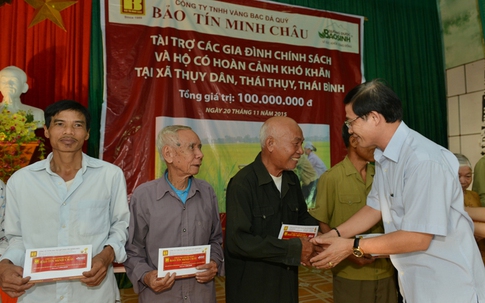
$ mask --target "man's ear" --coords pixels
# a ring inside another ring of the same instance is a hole
[[[47,127],[44,123],[43,129],[44,127],[44,136],[47,138],[49,138],[49,132]]]
[[[167,163],[171,163],[173,162],[174,152],[173,148],[171,146],[167,145],[163,147],[162,148],[162,155],[165,160]]]
[[[350,146],[348,147],[355,148],[359,145],[357,144],[359,144],[358,139],[356,136],[351,135],[349,138],[349,140]]]
[[[385,123],[385,120],[383,116],[377,112],[375,111],[371,111],[367,116],[368,120],[369,119],[376,125],[380,124],[383,120]]]
[[[274,147],[275,143],[274,137],[270,136],[268,136],[265,143],[266,147],[270,153],[271,152],[274,150],[275,146]]]

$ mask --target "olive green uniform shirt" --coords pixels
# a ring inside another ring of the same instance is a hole
[[[374,166],[370,164],[367,165],[367,175],[365,184],[360,174],[356,169],[347,156],[340,162],[324,173],[320,178],[317,187],[317,195],[315,208],[310,210],[310,214],[318,220],[327,224],[331,227],[335,227],[343,223],[359,210],[366,205],[366,198],[371,189],[374,173]],[[390,277],[394,274],[394,269],[389,259],[385,258],[381,258],[370,264],[363,266],[359,266],[349,260],[344,260],[337,265],[332,270],[333,274],[346,279],[355,280],[377,280]],[[366,233],[383,233],[384,231],[382,223],[379,223]]]
[[[473,179],[472,190],[477,193],[478,193],[480,198],[481,204],[481,206],[485,206],[485,156],[484,156],[477,162],[474,168]]]

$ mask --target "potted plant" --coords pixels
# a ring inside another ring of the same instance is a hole
[[[40,154],[39,158],[43,160],[45,151],[43,138],[36,136],[35,131],[37,129],[38,121],[34,121],[33,114],[20,110],[16,112],[11,112],[5,105],[0,112],[0,178],[6,183],[9,177],[17,170],[29,164],[30,160],[38,146]]]

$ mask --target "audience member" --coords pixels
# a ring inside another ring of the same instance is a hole
[[[265,303],[269,302],[288,303],[298,302],[298,265],[309,264],[309,259],[315,249],[307,238],[294,238],[287,240],[278,239],[282,223],[296,225],[317,225],[317,221],[309,215],[301,190],[298,178],[293,171],[302,153],[303,132],[293,119],[286,117],[272,117],[265,122],[260,131],[261,151],[252,163],[244,167],[230,180],[227,190],[226,202],[227,216],[225,254],[226,268],[226,302],[231,303]]]
[[[347,151],[347,155],[344,160],[338,163],[328,170],[320,177],[315,209],[310,210],[311,215],[320,221],[320,228],[322,232],[328,232],[332,230],[331,226],[337,226],[343,223],[359,210],[366,205],[366,198],[371,189],[374,173],[374,165],[370,163],[374,161],[373,154],[376,147],[372,146],[364,148],[360,146],[358,137],[349,134],[347,126],[343,124],[342,135]],[[394,267],[388,258],[382,258],[366,254],[361,258],[351,255],[337,265],[332,268],[333,278],[333,298],[335,303],[359,302],[378,303],[389,303],[398,302]],[[381,220],[369,230],[365,234],[383,233],[384,229]],[[337,235],[339,230],[333,229]]]
[[[467,157],[462,154],[455,153],[459,163],[459,168],[458,172],[459,180],[463,190],[464,198],[464,205],[468,207],[480,207],[481,205],[479,195],[475,192],[467,189],[471,185],[472,177],[472,170],[471,165]]]
[[[178,125],[166,126],[157,136],[157,150],[168,167],[162,177],[139,186],[134,192],[130,201],[131,218],[129,228],[129,237],[126,247],[128,258],[125,264],[128,276],[133,284],[135,292],[139,294],[139,302],[155,302],[180,303],[185,302],[216,303],[214,277],[223,271],[222,231],[219,215],[217,198],[213,189],[207,182],[193,177],[199,172],[203,157],[200,139],[190,127]],[[179,279],[174,272],[158,279],[159,248],[181,247],[198,245],[210,245],[210,263],[196,267],[200,270],[194,277]]]
[[[478,193],[480,198],[481,206],[485,206],[485,156],[481,157],[479,161],[475,164],[473,178],[472,191]]]
[[[5,217],[5,231],[9,244],[0,261],[0,287],[12,297],[20,297],[19,302],[96,302],[116,302],[120,297],[111,262],[124,262],[126,255],[124,247],[128,234],[129,213],[125,180],[122,170],[114,165],[85,155],[82,151],[83,143],[88,139],[90,118],[88,110],[79,103],[71,100],[62,100],[46,107],[44,132],[52,147],[52,151],[46,159],[30,165],[15,172],[8,181],[6,195],[8,200]],[[26,249],[31,249],[83,245],[91,244],[93,253],[91,270],[84,272],[81,279],[32,284],[29,277],[22,278],[25,253]]]
[[[0,104],[0,109],[6,105],[10,111],[15,112],[22,110],[33,115],[35,121],[39,121],[38,127],[41,128],[44,122],[44,113],[41,109],[26,105],[21,103],[20,96],[22,93],[26,93],[29,87],[27,83],[27,76],[23,70],[15,66],[8,66],[1,70],[0,71],[0,91],[3,96],[3,100]]]
[[[409,128],[402,120],[402,102],[391,89],[378,79],[362,84],[351,90],[344,99],[348,130],[357,137],[362,147],[377,146],[374,156],[376,163],[376,171],[372,188],[368,196],[366,205],[348,220],[337,227],[342,237],[337,236],[335,231],[313,238],[312,242],[326,246],[325,250],[311,260],[312,264],[318,268],[331,268],[352,253],[359,258],[367,254],[389,255],[399,274],[400,289],[406,302],[465,302],[470,303],[485,302],[485,271],[473,234],[473,224],[463,207],[463,193],[457,176],[458,161],[452,153]],[[349,238],[367,230],[382,219],[386,235],[369,238]]]

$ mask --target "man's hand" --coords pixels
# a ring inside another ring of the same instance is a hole
[[[5,259],[0,262],[0,286],[4,292],[8,294],[10,297],[15,298],[20,296],[24,294],[26,290],[30,289],[35,284],[28,284],[30,277],[22,278],[23,274],[23,267],[16,266],[6,259]]]
[[[326,269],[333,268],[337,264],[347,257],[352,254],[353,239],[348,239],[336,237],[318,237],[311,239],[311,243],[325,247],[325,249],[315,257],[310,259],[311,265],[319,269]]]
[[[175,281],[176,274],[174,273],[173,272],[171,276],[168,272],[163,278],[159,278],[157,277],[158,271],[154,270],[149,272],[144,276],[143,281],[145,285],[146,285],[155,292],[157,293],[170,289],[173,285]]]
[[[310,259],[314,253],[314,246],[309,240],[309,238],[298,238],[301,240],[302,246],[301,258],[300,260],[302,265],[306,266],[310,266]]]
[[[205,271],[196,273],[195,279],[196,277],[197,282],[202,283],[206,283],[214,279],[218,271],[216,262],[212,260],[208,263],[200,266],[195,267],[199,270],[204,270],[205,268]]]
[[[109,267],[114,260],[115,255],[112,247],[108,245],[98,254],[92,259],[92,266],[91,270],[83,273],[84,278],[81,278],[80,281],[91,287],[99,285],[103,281],[106,276]]]

